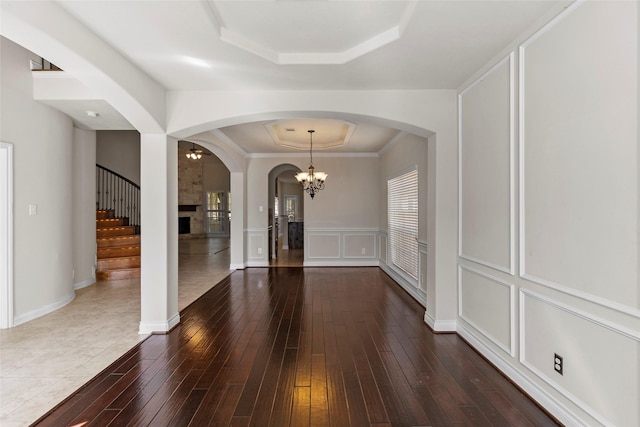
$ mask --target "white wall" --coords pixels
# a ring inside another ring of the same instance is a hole
[[[72,244],[73,240],[72,160],[73,124],[68,116],[32,100],[32,82],[29,60],[40,60],[37,56],[8,40],[2,37],[0,49],[2,73],[1,80],[2,95],[1,99],[0,140],[14,144],[14,307],[15,323],[18,324],[53,310],[71,301],[74,295]],[[37,206],[37,215],[29,215],[29,205]]]
[[[465,85],[460,93],[459,276],[459,332],[562,421],[569,425],[640,425],[640,307],[638,231],[639,152],[638,148],[639,30],[640,13],[637,2],[577,2],[549,24],[518,41]],[[554,353],[563,357],[564,375],[554,372]]]
[[[76,289],[95,283],[96,251],[96,184],[95,180],[96,136],[96,131],[81,130],[76,128],[74,132],[73,145],[73,173],[72,177],[73,187],[73,253],[74,287]]]
[[[136,131],[97,131],[96,163],[111,170],[140,185],[140,134]]]

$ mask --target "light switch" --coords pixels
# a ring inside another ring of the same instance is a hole
[[[29,207],[28,211],[30,216],[37,215],[37,205],[33,204],[30,204]]]
[[[259,206],[259,212],[263,212],[263,206],[261,206],[263,205]]]

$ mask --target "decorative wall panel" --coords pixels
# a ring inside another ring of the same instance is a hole
[[[640,332],[620,326],[531,291],[520,291],[520,358],[522,363],[542,380],[556,389],[603,425],[616,425],[623,426],[640,425],[640,416],[638,403],[640,364]],[[563,357],[563,376],[554,371],[554,354]]]
[[[511,54],[459,94],[459,253],[461,257],[513,275],[513,247],[514,209],[513,186],[513,110],[513,62]]]
[[[265,236],[266,232],[258,234],[254,231],[248,234],[248,241],[249,260],[267,260],[266,250],[267,252],[266,240]]]
[[[343,235],[344,251],[343,249],[344,258],[377,259],[376,250],[376,233],[346,233]]]
[[[627,305],[637,314],[640,303],[638,283],[638,103],[638,67],[637,2],[576,2],[569,11],[523,44],[520,50],[520,218],[521,236],[520,259],[521,275],[526,279],[603,303],[610,301],[615,305]]]
[[[515,321],[514,286],[493,277],[472,269],[460,266],[459,271],[459,317],[472,326],[493,343],[510,356],[515,356]]]
[[[317,232],[308,232],[305,237],[307,241],[305,247],[306,252],[305,257],[309,259],[324,259],[341,258],[341,253],[340,249],[341,245],[341,236],[337,233],[318,234]]]

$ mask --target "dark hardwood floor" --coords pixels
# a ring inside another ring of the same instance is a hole
[[[234,272],[181,313],[182,323],[167,335],[153,335],[134,348],[36,423],[40,426],[147,426],[394,426],[548,426],[556,423],[455,334],[433,334],[423,322],[424,309],[378,268],[253,268]]]

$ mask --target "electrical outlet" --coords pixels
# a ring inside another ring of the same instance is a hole
[[[557,354],[554,353],[554,370],[560,374],[561,375],[563,375],[563,358]]]
[[[262,255],[262,248],[257,248],[257,251],[258,255]]]
[[[366,248],[361,248],[361,253],[362,255],[366,255]]]

